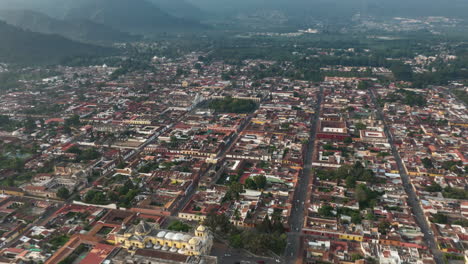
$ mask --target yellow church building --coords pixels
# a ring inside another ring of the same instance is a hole
[[[195,230],[194,234],[159,229],[159,225],[154,223],[148,223],[142,220],[140,223],[129,228],[124,227],[115,234],[115,240],[117,244],[131,251],[139,248],[151,249],[194,256],[202,255],[206,255],[210,253],[213,242],[213,237],[210,231],[205,226],[201,225]]]

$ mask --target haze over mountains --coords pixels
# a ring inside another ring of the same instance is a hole
[[[53,18],[41,13],[29,10],[0,10],[0,19],[8,23],[17,27],[35,32],[50,34],[57,34],[74,40],[101,43],[120,42],[132,41],[139,40],[141,37],[117,30],[111,27],[88,20],[81,19],[73,20],[64,20]]]
[[[168,1],[170,0],[77,0],[2,0],[0,4],[0,10],[30,10],[47,15],[53,18],[68,22],[79,21],[90,21],[104,26],[111,27],[115,30],[143,34],[175,30],[194,30],[206,28],[197,21],[192,19],[197,15],[196,8],[182,0]],[[170,10],[167,12],[155,5],[156,2]],[[12,16],[8,16],[9,20],[13,20]],[[24,22],[23,19],[23,24],[31,24]]]
[[[89,48],[92,55],[96,50],[96,46],[77,43],[76,41],[105,45],[110,43],[132,41],[162,33],[172,33],[199,32],[230,29],[243,30],[255,30],[269,28],[279,25],[294,29],[308,27],[314,22],[321,21],[328,24],[349,22],[353,16],[359,13],[380,18],[386,18],[400,16],[412,17],[425,16],[443,16],[468,19],[468,0],[462,0],[306,0],[137,0],[0,0],[0,21],[4,21],[11,25],[1,24],[2,34],[0,58],[6,58],[11,54],[22,51],[26,46],[15,41],[30,43],[32,39],[39,40],[40,46],[46,43],[50,46],[55,46],[54,41],[77,48],[82,52]],[[31,52],[25,51],[26,56]],[[70,50],[66,46],[63,50]],[[54,50],[48,50],[44,54]]]
[[[0,36],[2,36],[0,43],[0,61],[3,62],[21,64],[45,64],[56,63],[66,57],[77,56],[86,56],[107,55],[111,54],[112,49],[93,45],[85,44],[67,39],[61,36],[44,34],[23,30],[0,21]]]
[[[147,0],[171,15],[179,18],[190,19],[200,21],[212,15],[204,11],[194,4],[190,3],[186,0]]]
[[[195,30],[203,27],[197,22],[175,17],[165,12],[153,4],[145,0],[81,0],[71,8],[65,16],[69,19],[86,19],[129,32],[145,34],[145,33],[170,31],[175,30]]]
[[[57,62],[67,56],[108,54],[112,49],[79,43],[86,42],[106,45],[115,42],[125,42],[139,40],[142,36],[158,32],[193,31],[207,28],[196,20],[196,16],[201,14],[201,11],[182,0],[49,0],[1,0],[0,5],[0,37],[0,62],[45,64]],[[160,9],[153,3],[158,3],[168,9],[171,14]]]
[[[161,32],[190,32],[211,29],[209,23],[215,20],[219,24],[227,24],[234,25],[243,23],[246,17],[256,17],[267,26],[283,20],[291,26],[305,26],[312,20],[325,20],[329,23],[348,20],[357,13],[382,17],[407,16],[446,16],[468,18],[468,13],[464,12],[468,7],[468,1],[463,0],[348,0],[197,0],[1,0],[0,5],[0,10],[28,10],[36,12],[30,16],[20,12],[8,14],[4,18],[7,22],[20,27],[44,33],[55,33],[76,39],[84,39],[88,37],[90,41],[101,40],[95,35],[115,36],[117,40],[125,40],[128,36],[118,34],[121,32],[146,35]],[[63,29],[64,25],[57,26],[58,23],[67,24],[70,31],[75,33],[64,34]],[[53,19],[42,18],[39,13],[48,16]],[[93,32],[94,27],[98,33]]]
[[[468,1],[462,0],[394,0],[390,1],[386,0],[238,0],[234,1],[228,0],[186,0],[191,3],[198,6],[202,9],[215,13],[231,14],[241,12],[246,12],[261,9],[271,9],[283,11],[291,17],[316,16],[322,18],[332,18],[340,16],[350,17],[357,12],[365,11],[372,15],[386,16],[390,17],[403,15],[420,16],[452,16],[468,18],[466,11],[468,5]]]

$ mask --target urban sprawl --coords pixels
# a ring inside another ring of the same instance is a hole
[[[466,262],[468,214],[468,111],[466,105],[450,91],[454,88],[467,91],[463,85],[453,82],[448,86],[431,86],[426,89],[414,89],[409,82],[398,81],[380,82],[375,76],[390,76],[392,71],[384,67],[323,66],[320,71],[331,73],[321,82],[261,76],[261,72],[276,67],[291,68],[293,64],[262,60],[245,60],[238,66],[220,61],[205,62],[206,53],[191,53],[178,59],[154,57],[150,63],[158,69],[126,72],[105,65],[89,67],[55,67],[53,77],[24,80],[23,89],[4,92],[0,96],[0,263],[122,263],[232,263],[290,263],[297,258],[304,263],[438,263],[442,261]],[[426,72],[428,63],[437,60],[451,61],[455,56],[426,57],[421,55],[405,62],[416,72]],[[8,65],[0,64],[0,71],[8,71]],[[346,73],[359,73],[359,77],[348,77]]]

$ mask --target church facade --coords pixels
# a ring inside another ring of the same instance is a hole
[[[188,233],[165,230],[160,229],[158,224],[149,223],[142,221],[138,224],[129,228],[124,227],[115,234],[115,240],[117,244],[129,250],[130,251],[138,249],[151,249],[165,251],[187,255],[196,256],[209,254],[213,243],[213,237],[210,231],[205,226],[201,225],[195,230],[194,234]]]

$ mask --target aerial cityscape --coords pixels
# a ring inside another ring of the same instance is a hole
[[[0,7],[0,263],[47,264],[136,264],[160,263],[223,264],[271,263],[344,264],[467,264],[468,258],[468,3],[456,1],[418,0],[408,4],[413,11],[400,0],[395,3],[333,0],[329,4],[314,0],[266,1],[158,0],[6,1]]]

